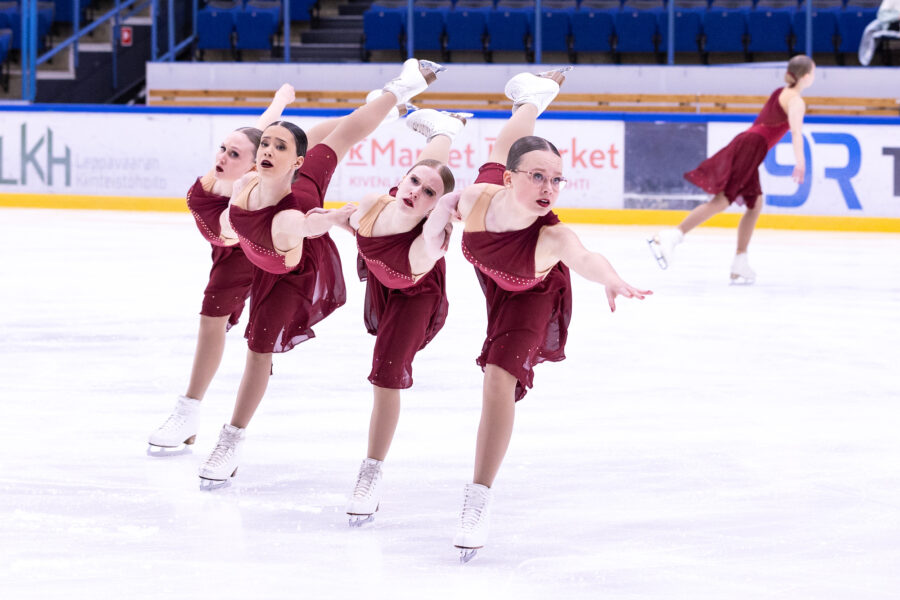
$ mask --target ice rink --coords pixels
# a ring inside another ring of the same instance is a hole
[[[587,247],[604,253],[627,281],[656,292],[644,301],[621,300],[615,314],[609,313],[602,287],[574,276],[574,312],[565,362],[537,366],[534,388],[520,404],[511,447],[496,483],[491,538],[475,560],[462,567],[451,544],[466,482],[471,480],[482,381],[475,361],[485,328],[483,298],[455,235],[447,261],[451,311],[445,329],[417,359],[394,444],[384,468],[384,498],[375,522],[360,530],[348,528],[344,505],[365,452],[371,397],[368,375],[373,341],[362,325],[363,286],[355,277],[355,249],[349,234],[333,233],[343,256],[349,303],[316,328],[317,338],[276,359],[268,393],[247,433],[244,461],[230,489],[200,492],[196,470],[230,416],[246,350],[242,322],[229,333],[224,362],[203,404],[201,427],[193,453],[162,459],[145,456],[147,435],[165,419],[188,380],[210,251],[187,214],[2,209],[0,213],[0,551],[0,596],[5,599],[118,598],[726,599],[896,599],[900,580],[900,235],[759,230],[750,249],[757,285],[728,286],[735,230],[702,228],[689,236],[669,271],[658,270],[644,242],[652,228],[576,226]]]

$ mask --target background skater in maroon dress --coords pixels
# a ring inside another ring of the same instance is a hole
[[[551,210],[565,184],[560,153],[549,141],[532,135],[536,119],[557,94],[562,75],[558,70],[545,77],[524,73],[511,78],[504,91],[514,103],[513,115],[500,132],[487,163],[481,167],[475,185],[442,197],[425,225],[426,239],[433,239],[456,214],[465,222],[462,243],[463,255],[473,264],[487,302],[488,319],[487,334],[478,363],[484,369],[483,406],[477,437],[473,483],[466,485],[460,524],[453,543],[461,550],[461,560],[466,561],[486,543],[493,483],[511,439],[516,401],[524,396],[533,379],[533,366],[541,362],[562,360],[571,312],[570,267],[585,278],[605,285],[609,307],[615,311],[615,297],[642,298],[651,292],[634,288],[622,280],[604,257],[585,248],[573,230],[563,225]]]
[[[785,76],[786,86],[773,92],[751,127],[737,136],[725,147],[699,165],[695,170],[685,173],[686,179],[714,196],[710,201],[693,209],[677,228],[664,230],[648,241],[651,249],[661,268],[666,269],[671,264],[675,246],[682,242],[685,234],[734,203],[745,204],[747,208],[738,225],[736,254],[732,264],[730,277],[733,283],[754,283],[756,273],[750,268],[747,256],[748,246],[764,202],[760,184],[758,169],[770,149],[790,130],[795,161],[792,177],[798,184],[803,182],[805,175],[802,126],[806,106],[800,94],[814,82],[815,63],[808,56],[798,55],[789,60]]]
[[[357,231],[361,278],[366,280],[364,319],[368,332],[376,336],[372,368],[368,379],[372,383],[374,396],[368,439],[367,458],[363,461],[347,509],[351,525],[360,525],[371,520],[379,505],[381,496],[381,468],[390,447],[400,415],[400,390],[412,387],[412,364],[415,354],[432,340],[444,324],[448,311],[443,250],[434,256],[426,252],[423,226],[426,218],[441,196],[452,191],[456,183],[447,165],[453,137],[461,131],[469,114],[449,113],[426,109],[412,113],[406,120],[407,125],[425,136],[428,142],[416,162],[390,194],[366,196],[350,219],[350,226]],[[438,232],[439,239],[432,244],[445,250],[451,228],[448,224],[447,230]]]
[[[237,239],[249,260],[256,266],[251,291],[250,315],[245,336],[248,341],[247,359],[230,424],[223,426],[216,446],[200,468],[201,487],[212,488],[226,484],[238,469],[245,430],[263,397],[271,374],[273,353],[284,352],[314,336],[312,327],[345,302],[345,288],[338,251],[327,233],[333,225],[345,225],[355,208],[351,204],[336,210],[323,210],[323,199],[337,163],[353,146],[373,131],[398,104],[425,90],[441,67],[433,63],[411,59],[404,63],[401,75],[384,86],[384,93],[341,120],[331,133],[308,151],[305,133],[295,125],[280,120],[264,130],[256,159],[257,173],[246,175],[235,184],[230,209],[220,214],[221,235],[226,238]]]

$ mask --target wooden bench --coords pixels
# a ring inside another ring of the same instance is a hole
[[[614,94],[560,93],[548,109],[552,111],[601,112],[700,113],[756,114],[767,100],[767,96],[699,94]],[[213,90],[161,89],[148,91],[148,104],[152,106],[193,107],[265,107],[273,96],[273,90]],[[807,114],[818,115],[861,116],[900,116],[900,99],[891,98],[806,97]],[[420,108],[450,109],[463,111],[482,110],[509,110],[512,104],[503,94],[468,92],[426,92],[413,99],[413,103]],[[298,90],[292,107],[317,108],[354,109],[364,102],[367,91],[308,91]]]

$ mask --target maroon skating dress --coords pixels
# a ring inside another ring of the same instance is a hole
[[[315,336],[312,327],[346,302],[346,291],[338,250],[328,234],[303,240],[299,246],[286,252],[276,251],[271,233],[272,220],[279,211],[292,209],[304,212],[323,205],[324,195],[337,164],[335,152],[323,143],[310,149],[289,194],[275,205],[256,210],[246,210],[246,200],[254,184],[248,185],[232,205],[228,216],[248,259],[256,266],[251,291],[250,317],[245,334],[250,350],[260,353],[287,352],[296,345]]]
[[[568,326],[571,318],[572,302],[569,269],[560,262],[544,273],[537,274],[535,270],[535,250],[542,227],[558,224],[559,218],[552,212],[539,218],[530,226],[521,230],[498,233],[485,231],[484,219],[493,196],[503,188],[489,186],[478,199],[466,220],[462,241],[463,254],[476,268],[476,274],[485,295],[488,315],[487,334],[481,353],[476,362],[483,368],[488,364],[499,366],[517,378],[515,400],[520,400],[533,385],[533,367],[543,361],[563,361]],[[476,182],[502,183],[503,165],[489,163],[481,168]]]
[[[787,115],[779,103],[780,94],[783,88],[779,88],[772,93],[751,127],[738,135],[726,146],[711,157],[705,160],[695,169],[683,175],[687,180],[713,195],[724,193],[730,203],[746,204],[750,208],[754,208],[757,198],[762,194],[758,170],[767,153],[784,135],[789,129],[788,119]]]
[[[445,260],[440,258],[429,272],[413,275],[409,261],[409,251],[413,242],[421,234],[425,220],[420,221],[412,230],[403,233],[372,237],[372,231],[376,220],[386,206],[397,200],[389,194],[379,198],[370,210],[360,220],[357,235],[357,244],[361,260],[358,264],[360,279],[366,282],[364,319],[368,332],[376,336],[372,368],[368,380],[381,388],[404,389],[412,386],[412,363],[416,353],[427,345],[443,327],[449,308],[445,285]]]
[[[254,268],[237,243],[228,246],[220,236],[219,216],[228,207],[229,198],[211,192],[214,180],[211,173],[197,180],[187,193],[187,205],[201,233],[212,245],[212,265],[202,304],[200,315],[215,317],[229,316],[226,330],[237,323],[246,301],[250,294]]]

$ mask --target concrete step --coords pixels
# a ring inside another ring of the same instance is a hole
[[[355,29],[328,29],[324,30],[313,30],[302,33],[301,40],[304,45],[309,44],[353,44],[358,45],[362,44],[363,38],[363,31]]]

